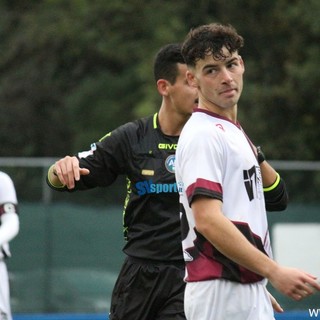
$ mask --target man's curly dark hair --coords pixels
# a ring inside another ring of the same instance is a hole
[[[244,39],[237,32],[235,28],[230,25],[224,25],[217,23],[210,23],[212,24],[203,25],[190,30],[183,43],[182,48],[182,54],[188,66],[194,67],[197,61],[204,58],[208,55],[212,55],[215,60],[223,60],[227,57],[223,53],[223,47],[225,47],[228,51],[231,54],[239,50],[244,44]]]

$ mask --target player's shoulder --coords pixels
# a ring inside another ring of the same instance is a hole
[[[12,181],[12,180],[10,176],[6,173],[2,171],[0,171],[0,185],[4,185],[2,184],[7,183],[5,184],[10,183],[11,185]]]
[[[150,128],[153,128],[153,116],[147,116],[149,117],[145,117],[137,119],[124,125],[124,129],[128,130],[129,131],[144,132]]]
[[[194,120],[193,121],[192,125],[195,131],[202,132],[210,132],[210,134],[218,135],[222,135],[224,134],[231,129],[235,128],[239,129],[239,128],[236,123],[233,122],[225,117],[212,113],[207,113],[209,114],[198,112],[200,113],[193,114],[195,115],[190,118],[190,120]]]
[[[199,113],[194,113],[187,122],[184,127],[181,135],[185,135],[190,137],[195,137],[195,138],[199,136],[208,134],[215,130],[215,125],[214,121],[211,117],[203,116],[203,114]]]
[[[153,116],[147,116],[149,117],[140,118],[126,123],[109,132],[102,137],[99,141],[102,142],[106,140],[112,140],[114,139],[118,141],[123,139],[131,141],[139,138],[147,134],[149,130],[149,128],[152,128],[153,118]]]

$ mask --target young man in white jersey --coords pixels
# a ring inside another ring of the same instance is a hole
[[[243,39],[231,25],[209,24],[191,30],[184,41],[182,52],[188,68],[187,77],[190,84],[198,88],[199,105],[185,126],[179,139],[176,157],[176,176],[180,197],[183,248],[186,267],[185,313],[188,320],[244,320],[265,320],[274,319],[270,298],[266,289],[267,279],[280,292],[296,300],[302,299],[320,288],[315,277],[299,270],[278,265],[272,258],[266,212],[284,210],[287,204],[287,195],[285,185],[277,172],[268,164],[260,150],[247,137],[237,120],[238,102],[241,95],[243,84],[244,63],[238,51],[243,45]]]
[[[5,173],[0,171],[0,320],[12,320],[10,301],[9,281],[8,276],[7,268],[5,263],[5,259],[11,256],[8,242],[14,238],[19,233],[19,218],[17,212],[17,199],[14,185],[10,177]]]

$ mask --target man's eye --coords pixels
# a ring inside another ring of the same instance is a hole
[[[229,64],[229,68],[232,68],[238,66],[238,63],[236,62],[231,63]]]

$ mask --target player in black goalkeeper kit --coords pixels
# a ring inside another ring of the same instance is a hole
[[[158,92],[162,97],[162,103],[159,112],[149,117],[125,124],[103,137],[99,142],[92,144],[91,150],[72,157],[68,156],[58,161],[49,168],[47,182],[53,189],[62,191],[79,190],[110,186],[119,175],[126,175],[128,180],[124,219],[124,230],[126,242],[123,251],[127,255],[113,291],[110,312],[110,320],[185,320],[183,301],[185,284],[183,280],[184,274],[184,264],[181,245],[180,224],[178,195],[174,171],[176,145],[182,128],[190,116],[197,102],[197,89],[188,85],[186,78],[187,68],[182,57],[179,44],[171,44],[162,48],[155,57],[154,72]]]

